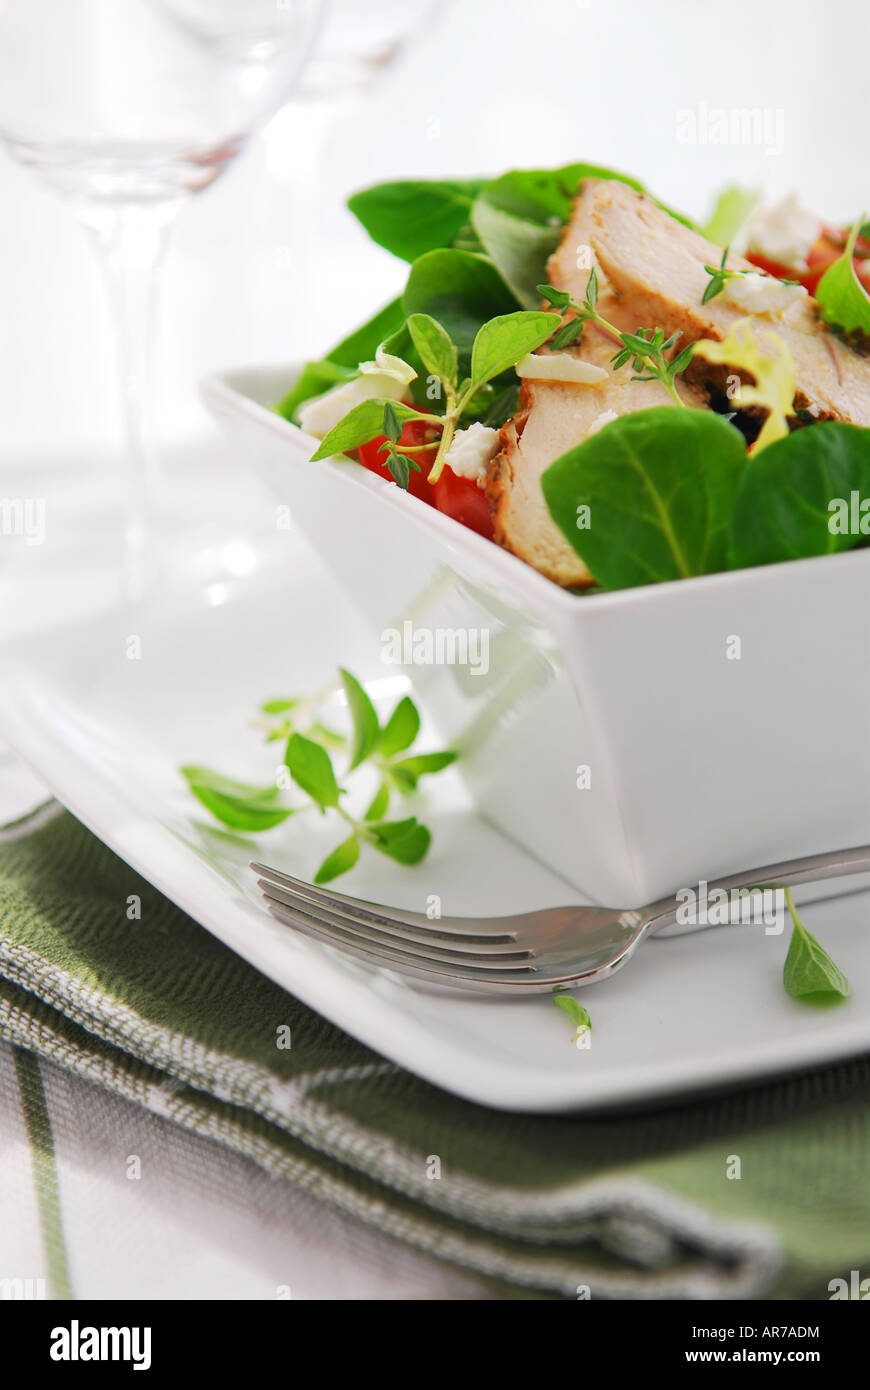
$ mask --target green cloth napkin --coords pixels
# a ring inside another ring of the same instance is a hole
[[[650,1113],[540,1117],[500,1112],[459,1100],[378,1057],[246,964],[144,881],[64,811],[35,826],[19,825],[0,845],[0,1032],[25,1058],[32,1052],[217,1141],[378,1229],[487,1279],[495,1296],[527,1298],[829,1298],[828,1279],[870,1267],[870,1058],[718,1097],[674,1104]],[[127,920],[130,894],[141,896],[141,920]],[[291,1048],[276,1045],[281,1027],[290,1027]],[[742,1176],[728,1179],[726,1172],[737,1156]]]

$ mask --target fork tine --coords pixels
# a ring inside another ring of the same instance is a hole
[[[378,947],[330,927],[322,927],[316,919],[307,917],[297,910],[290,910],[277,900],[266,897],[268,909],[276,919],[307,936],[364,962],[432,983],[441,983],[460,988],[475,989],[485,993],[490,987],[504,993],[505,988],[533,988],[537,977],[534,966],[522,965],[512,970],[503,969],[493,976],[477,966],[461,965],[410,956],[393,948]],[[551,988],[550,983],[541,981],[537,988]]]
[[[433,921],[422,914],[410,910],[390,908],[332,890],[328,890],[292,876],[284,871],[254,861],[249,865],[260,878],[303,897],[314,904],[322,905],[331,910],[342,909],[352,913],[356,919],[387,930],[398,925],[403,933],[410,927],[429,935],[461,937],[468,941],[509,944],[517,940],[516,932],[501,926],[502,918],[491,919],[500,926],[491,933],[480,931],[480,920],[468,922],[468,919],[449,917],[441,919],[433,927]]]
[[[358,935],[387,944],[401,945],[411,942],[436,952],[451,951],[455,954],[483,957],[489,960],[532,958],[536,952],[531,948],[517,945],[515,938],[477,936],[442,933],[434,927],[427,930],[390,921],[375,925],[369,913],[364,917],[344,908],[343,904],[349,900],[339,894],[333,902],[326,893],[313,900],[301,892],[274,884],[269,880],[260,878],[257,883],[266,895],[284,903],[292,909],[299,907],[310,915],[329,919],[330,924],[342,926]]]
[[[277,903],[291,915],[341,940],[355,942],[402,959],[426,962],[433,965],[439,963],[501,972],[532,968],[533,954],[528,951],[499,954],[478,954],[415,941],[367,927],[359,929],[350,921],[337,916],[319,907],[295,900],[285,890],[280,893],[267,885],[264,889],[264,895],[270,904]]]

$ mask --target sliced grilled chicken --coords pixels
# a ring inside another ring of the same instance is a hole
[[[738,319],[746,316],[746,309],[730,304],[725,293],[702,305],[701,300],[710,279],[703,265],[720,263],[721,250],[667,214],[649,198],[616,181],[602,180],[584,190],[584,208],[579,228],[590,243],[611,289],[632,312],[638,324],[661,327],[667,336],[676,330],[684,334],[681,345],[705,337],[722,341]],[[797,387],[795,409],[810,409],[817,419],[833,419],[865,426],[870,425],[870,361],[836,337],[822,322],[814,299],[801,293],[779,314],[757,316],[759,322],[776,330],[795,361]],[[717,373],[699,359],[694,359],[688,375],[717,379]],[[732,255],[725,264],[730,269],[756,271],[749,261]]]
[[[502,431],[503,448],[489,466],[486,487],[497,542],[564,587],[589,587],[595,580],[550,515],[540,485],[540,476],[553,461],[613,417],[653,406],[674,404],[664,387],[657,382],[634,382],[628,367],[613,372],[609,363],[620,345],[595,325],[586,325],[580,345],[564,350],[608,371],[607,378],[596,385],[569,385],[526,380],[521,389],[519,411]],[[569,291],[578,302],[583,299],[594,257],[590,255],[590,211],[597,182],[587,183],[576,200],[572,219],[547,269],[551,285]],[[597,266],[600,313],[617,327],[633,331],[640,321],[618,301]],[[693,386],[680,388],[688,403],[703,407],[707,398]]]

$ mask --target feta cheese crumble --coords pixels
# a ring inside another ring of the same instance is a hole
[[[399,401],[405,394],[406,384],[397,378],[395,374],[384,372],[369,372],[361,376],[332,388],[323,394],[305,402],[299,409],[297,418],[300,426],[305,432],[322,440],[353,407],[368,399],[383,398]]]
[[[803,271],[807,268],[806,254],[821,231],[820,219],[800,203],[796,195],[792,193],[772,206],[760,208],[752,215],[746,229],[746,248],[756,254],[781,266],[792,266]]]
[[[725,282],[723,297],[746,312],[753,313],[779,314],[791,305],[797,297],[806,296],[807,290],[801,285],[788,285],[771,276],[760,273],[739,274]]]
[[[479,487],[483,487],[489,462],[498,450],[500,442],[500,434],[498,430],[485,426],[478,421],[456,433],[445,455],[445,462],[457,476],[461,476],[476,482]]]

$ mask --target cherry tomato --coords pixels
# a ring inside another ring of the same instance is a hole
[[[434,441],[432,450],[412,456],[420,466],[420,471],[410,470],[409,490],[415,496],[431,505],[435,505],[432,485],[427,482],[427,474],[434,460],[440,430],[422,421],[412,420],[405,422],[399,443],[409,447],[414,447]],[[382,477],[393,480],[385,461],[385,454],[379,451],[386,438],[380,435],[368,443],[361,446],[358,451],[359,460],[366,468]]]
[[[493,539],[493,524],[484,491],[472,480],[455,474],[449,466],[445,466],[438,480],[434,485],[434,498],[437,509],[488,539]]]
[[[809,248],[806,257],[807,268],[802,270],[772,261],[752,251],[747,251],[747,259],[762,270],[780,279],[797,279],[814,296],[819,283],[826,270],[842,255],[849,232],[820,223],[819,235]],[[856,274],[863,285],[870,293],[870,259],[856,257],[853,263]],[[856,249],[865,252],[870,251],[870,242],[865,238],[859,238]]]

